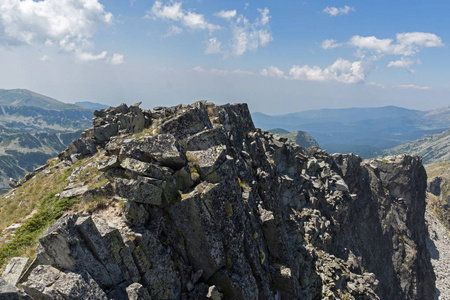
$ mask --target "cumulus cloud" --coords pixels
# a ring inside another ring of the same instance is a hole
[[[226,19],[230,19],[235,17],[237,13],[236,10],[232,10],[226,11],[222,10],[222,11],[215,13],[214,15],[221,18]]]
[[[350,11],[354,11],[356,10],[352,7],[346,6],[340,8],[334,7],[328,7],[328,6],[322,11],[332,16],[345,15],[349,13]]]
[[[309,67],[308,65],[302,66],[298,66],[294,65],[290,70],[289,73],[292,79],[318,81],[335,81],[347,83],[357,83],[364,82],[368,73],[372,70],[366,66],[363,61],[358,61],[352,62],[340,58],[331,65],[323,69],[317,66]]]
[[[321,46],[323,50],[333,49],[342,46],[342,44],[336,42],[336,40],[332,39],[328,39],[323,41]]]
[[[273,66],[270,66],[261,70],[260,74],[264,76],[268,76],[278,78],[283,78],[284,76],[284,72],[278,68]]]
[[[165,6],[161,1],[155,1],[155,2],[151,10],[146,12],[146,18],[150,18],[168,20],[178,22],[182,25],[191,29],[196,30],[206,30],[213,31],[221,28],[220,26],[212,24],[206,21],[204,15],[193,12],[188,10],[183,10],[181,2],[174,2]]]
[[[243,14],[227,19],[230,23],[231,33],[231,39],[229,43],[229,49],[220,51],[220,52],[224,57],[233,56],[240,56],[249,51],[254,52],[260,47],[266,47],[273,39],[270,29],[269,23],[271,18],[268,7],[263,9],[257,9],[260,15],[254,22],[250,22]]]
[[[105,11],[103,6],[96,0],[45,0],[36,2],[31,0],[19,1],[21,0],[2,0],[0,7],[0,42],[9,46],[26,45],[43,45],[51,47],[56,46],[65,51],[75,53],[77,57],[80,57],[85,60],[94,60],[95,55],[90,56],[85,54],[85,50],[92,47],[91,39],[95,34],[99,26],[112,24],[114,19],[111,13]]]
[[[416,61],[409,59],[402,58],[399,60],[389,62],[387,66],[390,68],[394,67],[395,68],[402,68],[406,70],[411,73],[413,73],[416,71],[411,69],[411,66],[416,63],[419,64],[421,63],[420,60],[416,60]]]
[[[394,86],[394,87],[402,89],[407,89],[424,90],[431,90],[431,87],[427,86],[421,86],[410,84],[406,84],[408,85],[398,85]]]
[[[288,75],[284,75],[284,71],[272,66],[264,69],[259,73],[262,75],[296,80],[313,81],[333,81],[345,83],[361,83],[366,82],[367,75],[371,72],[373,68],[370,61],[357,61],[351,62],[345,59],[339,58],[332,64],[324,68],[316,66],[303,65],[301,66],[295,65],[290,68]]]
[[[108,62],[113,65],[119,65],[125,63],[124,56],[120,54],[114,53],[108,60]]]
[[[364,50],[372,51],[381,54],[391,54],[396,55],[411,56],[419,52],[420,48],[440,47],[444,45],[440,37],[432,33],[416,32],[410,32],[408,33],[402,33],[396,34],[396,42],[391,39],[379,39],[374,36],[363,37],[358,35],[352,37],[347,44],[354,47]]]

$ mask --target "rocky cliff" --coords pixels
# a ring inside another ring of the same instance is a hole
[[[79,206],[62,216],[40,237],[35,260],[18,280],[25,293],[35,299],[369,299],[434,299],[435,278],[426,246],[427,230],[424,219],[425,206],[426,174],[419,157],[399,156],[362,162],[358,155],[330,155],[315,148],[307,150],[280,137],[255,128],[246,104],[217,106],[211,103],[198,102],[191,105],[155,108],[153,112],[126,105],[95,112],[94,128],[88,130],[55,160],[2,198],[15,202],[28,186],[39,184],[39,180],[54,180],[53,193],[42,200],[41,207],[54,198],[59,207],[76,199]],[[28,297],[8,283],[0,282],[4,290],[16,297]]]

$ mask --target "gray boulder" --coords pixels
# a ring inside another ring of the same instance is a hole
[[[140,177],[137,179],[129,179],[115,178],[115,193],[119,196],[135,202],[140,203],[154,205],[158,206],[162,205],[162,194],[164,186],[163,182],[159,180],[145,177]]]
[[[28,278],[28,280],[22,284],[22,286],[27,294],[31,296],[35,300],[57,299],[60,300],[97,299],[108,299],[104,292],[87,272],[82,275],[70,272],[63,272],[51,266],[45,265],[40,265],[35,268]]]

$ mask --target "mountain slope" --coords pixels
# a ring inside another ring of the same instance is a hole
[[[256,129],[246,104],[219,105],[203,102],[158,109],[151,111],[125,105],[97,112],[93,127],[87,130],[54,160],[20,182],[15,189],[0,198],[0,229],[4,229],[0,241],[0,265],[15,255],[28,255],[37,259],[19,281],[24,291],[36,299],[51,299],[57,296],[66,299],[126,299],[139,293],[143,299],[319,299],[433,299],[435,292],[435,278],[426,245],[427,228],[424,221],[426,182],[426,174],[419,157],[401,156],[363,161],[355,155],[330,155],[316,148],[306,150],[282,137]],[[39,242],[36,255],[30,250]],[[45,228],[49,229],[38,239]]]
[[[86,111],[87,109],[77,105],[64,103],[55,99],[46,96],[24,89],[18,89],[6,90],[0,89],[0,105],[5,106],[30,106],[37,107],[48,110],[75,110]]]
[[[35,168],[41,165],[64,149],[72,140],[79,137],[82,130],[90,126],[92,118],[93,111],[73,104],[67,104],[51,98],[26,90],[0,90],[0,193],[9,189],[8,183],[10,178],[17,180]]]
[[[377,150],[389,148],[433,134],[438,133],[450,128],[450,111],[449,107],[431,111],[420,111],[391,106],[386,107],[368,108],[328,109],[306,111],[276,116],[271,116],[258,113],[253,113],[255,125],[265,130],[278,127],[293,131],[300,130],[308,132],[318,143],[321,147],[331,153],[335,152],[360,154],[364,157],[371,157]]]
[[[5,134],[0,134],[0,192],[3,193],[9,190],[9,182],[10,178],[18,180],[39,166],[44,165],[48,159],[53,157],[66,148],[69,143],[75,139],[80,137],[82,131],[74,132],[52,133],[27,133]]]
[[[110,106],[99,103],[96,103],[88,101],[85,101],[81,102],[75,102],[75,106],[76,105],[87,108],[93,110],[97,110],[106,109]]]
[[[440,133],[435,134],[407,143],[391,148],[378,151],[378,155],[389,155],[406,154],[418,155],[422,156],[423,160],[425,164],[430,164],[440,162],[450,161],[450,130],[447,130]]]

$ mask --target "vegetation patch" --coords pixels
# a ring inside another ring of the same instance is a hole
[[[30,251],[30,247],[35,248],[37,244],[38,238],[53,222],[79,202],[79,200],[66,198],[60,199],[56,196],[57,192],[52,192],[43,199],[38,208],[38,212],[36,213],[22,224],[22,226],[15,230],[15,235],[9,241],[0,247],[0,266],[4,264],[6,261],[15,256],[22,255],[26,252]]]

